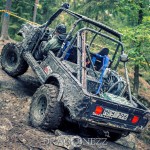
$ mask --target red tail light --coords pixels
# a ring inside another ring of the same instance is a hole
[[[96,106],[95,113],[95,114],[99,115],[100,113],[101,115],[103,111],[103,107],[99,106]]]
[[[131,122],[133,123],[131,124],[135,124],[139,121],[139,117],[137,116],[135,116],[133,117]]]

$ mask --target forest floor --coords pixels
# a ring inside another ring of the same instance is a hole
[[[73,149],[73,145],[74,145],[70,139],[73,139],[75,135],[71,133],[66,135],[65,131],[45,131],[31,127],[28,121],[29,109],[31,101],[31,97],[39,86],[39,83],[30,68],[29,68],[28,72],[21,76],[17,78],[12,78],[5,73],[0,66],[0,150],[54,150]],[[82,150],[96,150],[100,149],[107,150],[129,150],[133,149],[140,150],[146,150],[150,149],[150,145],[144,143],[143,137],[148,136],[147,133],[144,132],[139,140],[135,134],[130,134],[130,135],[115,142],[111,142],[102,140],[93,142],[93,139],[84,138],[77,135],[75,137],[82,138],[82,142],[81,146]],[[0,51],[2,47],[6,42],[0,42]],[[148,126],[146,130],[149,130]]]

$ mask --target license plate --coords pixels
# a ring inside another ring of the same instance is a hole
[[[123,120],[127,120],[127,119],[129,115],[125,113],[120,112],[108,109],[104,109],[104,111],[102,115],[108,117],[115,118]]]

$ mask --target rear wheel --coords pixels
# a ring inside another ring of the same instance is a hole
[[[11,76],[15,77],[23,74],[27,71],[28,67],[28,65],[25,61],[21,55],[21,51],[20,53],[19,49],[15,43],[9,43],[5,45],[2,50],[1,57],[1,61],[2,69],[6,72]]]
[[[30,120],[31,125],[35,127],[39,127],[45,129],[56,129],[61,125],[63,118],[63,114],[64,114],[63,110],[63,106],[61,102],[59,101],[57,101],[58,92],[58,88],[55,86],[50,84],[47,84],[43,85],[37,90],[33,96],[32,101],[30,108],[29,120]]]

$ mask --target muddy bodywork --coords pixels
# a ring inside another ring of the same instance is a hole
[[[115,71],[118,65],[121,60],[121,58],[126,67],[126,58],[124,52],[123,45],[121,41],[121,34],[114,30],[98,22],[92,20],[84,16],[80,15],[68,10],[66,6],[63,6],[49,19],[47,23],[42,26],[38,27],[34,26],[28,24],[23,26],[19,33],[23,35],[24,38],[22,42],[18,44],[18,48],[19,48],[22,56],[36,74],[41,84],[50,83],[58,86],[59,90],[58,101],[62,101],[68,113],[66,117],[71,121],[76,122],[80,124],[85,127],[92,127],[98,129],[105,129],[110,131],[119,132],[141,132],[147,124],[148,120],[149,113],[147,108],[142,105],[142,104],[132,97],[128,81],[128,76],[127,71],[125,66],[126,75],[126,79],[123,78]],[[52,33],[47,28],[52,22],[62,11],[69,13],[77,19],[61,47],[60,51],[56,54],[49,52],[45,59],[39,62],[34,58],[34,54],[36,50],[43,47],[41,46],[43,42],[47,42]],[[86,44],[84,40],[85,38],[85,32],[89,31],[92,32],[96,35],[100,35],[118,44],[114,55],[111,61],[108,66],[104,66],[104,70],[100,71],[96,71],[93,66],[93,63],[89,55],[96,55],[90,53]],[[64,50],[64,47],[77,24],[82,21],[84,21],[93,25],[118,38],[117,40],[109,36],[90,28],[85,27],[79,30],[72,38],[69,45]],[[71,60],[65,59],[68,52],[71,48],[76,49],[77,53],[77,57],[75,63]],[[121,116],[116,117],[101,113],[97,114],[96,111],[97,106],[102,107],[103,111],[106,110],[110,111],[113,113],[120,113]],[[121,55],[113,69],[111,67],[116,57],[119,47],[121,47]],[[86,57],[87,55],[91,63],[91,67],[86,67]],[[134,116],[138,116],[139,121],[135,123],[132,122]],[[111,79],[112,77],[116,79],[110,82],[109,78]],[[77,44],[75,48],[74,46],[75,40]],[[106,76],[106,72],[110,72],[108,76]],[[109,68],[109,71],[106,69]]]
[[[144,118],[147,112],[146,109],[144,112],[145,107],[139,104],[140,110],[139,108],[135,108],[132,104],[129,103],[125,104],[125,101],[118,101],[114,102],[104,98],[100,98],[91,94],[90,94],[85,90],[82,87],[82,86],[75,77],[70,70],[73,68],[70,64],[68,65],[67,61],[61,61],[57,58],[51,53],[50,52],[47,58],[46,58],[44,62],[41,63],[41,66],[46,74],[45,82],[48,83],[56,78],[57,79],[60,86],[60,89],[63,91],[61,101],[63,101],[65,107],[69,110],[69,114],[72,120],[76,121],[84,125],[84,126],[98,128],[106,129],[113,130],[117,129],[118,131],[122,132],[122,130],[127,131],[137,132],[141,132],[144,127],[147,123],[147,121],[148,121],[146,117]],[[104,108],[108,108],[130,114],[131,115],[127,118],[129,119],[125,121],[119,119],[107,118],[101,115],[97,115],[94,113],[96,105],[97,106],[103,106]],[[131,121],[134,115],[140,115],[141,119],[139,123],[132,126]]]

